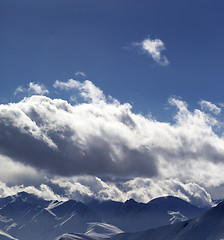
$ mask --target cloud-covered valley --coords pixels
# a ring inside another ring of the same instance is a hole
[[[10,164],[17,168],[14,178],[27,175],[27,178],[31,178],[27,172],[32,172],[33,178],[38,178],[37,172],[40,172],[41,178],[46,175],[52,177],[51,183],[64,188],[72,196],[72,190],[68,182],[72,179],[76,179],[77,183],[81,184],[78,179],[85,175],[92,179],[103,179],[107,176],[111,179],[122,179],[122,188],[118,188],[114,181],[101,181],[105,184],[110,184],[110,191],[118,191],[118,199],[133,197],[145,202],[154,196],[160,195],[165,192],[171,194],[175,192],[180,195],[184,192],[177,185],[169,183],[170,192],[161,187],[155,195],[156,187],[148,189],[144,200],[143,187],[138,195],[139,188],[130,187],[131,181],[135,181],[134,187],[140,178],[145,189],[150,180],[150,184],[161,181],[180,181],[179,185],[188,186],[189,192],[196,192],[201,189],[199,196],[203,195],[209,198],[205,190],[201,187],[217,187],[224,184],[223,174],[224,168],[224,139],[222,134],[223,124],[217,117],[217,112],[206,112],[199,109],[189,110],[186,102],[176,98],[169,98],[169,104],[177,109],[173,123],[157,121],[153,118],[134,113],[129,103],[121,103],[114,98],[105,96],[102,90],[97,87],[90,81],[81,82],[71,79],[66,82],[56,81],[53,86],[58,91],[65,91],[73,97],[77,93],[84,100],[74,104],[60,98],[54,99],[41,95],[32,95],[16,103],[0,104],[0,158],[4,160],[0,171],[4,173]],[[96,195],[90,186],[83,184],[82,191],[87,195]],[[3,174],[0,180],[17,183],[15,179],[11,180]],[[183,197],[190,199],[190,195],[185,192]],[[62,181],[58,179],[71,179]],[[102,193],[102,198],[107,198]],[[219,128],[219,134],[215,130]],[[105,193],[109,196],[109,190]]]

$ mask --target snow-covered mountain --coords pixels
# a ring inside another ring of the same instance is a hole
[[[0,214],[0,229],[9,234],[22,240],[26,240],[30,239],[35,240],[50,240],[63,233],[72,231],[85,233],[89,222],[101,222],[101,218],[99,215],[82,203],[71,200],[65,202],[51,201],[46,201],[33,195],[23,192],[15,196],[10,197],[6,199],[1,199]]]
[[[142,203],[139,203],[132,199],[129,200],[124,203],[111,201],[104,201],[102,202],[94,200],[88,204],[88,206],[98,212],[104,221],[111,224],[116,226],[126,232],[132,232],[144,230],[157,227],[184,220],[193,218],[199,216],[207,210],[207,208],[200,208],[193,205],[187,202],[176,197],[169,196],[155,199],[146,204]]]
[[[224,239],[224,202],[220,203],[220,204],[208,211],[200,217],[171,225],[169,225],[162,227],[145,231],[133,233],[125,233],[119,234],[111,238],[111,240],[147,240],[151,239],[156,240],[168,240],[166,239],[173,240],[220,240]]]
[[[0,228],[3,232],[21,240],[51,240],[65,233],[72,233],[84,234],[85,239],[98,238],[108,238],[122,232],[135,232],[157,227],[181,221],[198,216],[205,212],[207,209],[194,206],[176,197],[165,197],[155,199],[146,204],[137,202],[131,199],[124,203],[112,201],[101,201],[93,200],[86,204],[73,200],[69,200],[64,202],[54,201],[47,201],[31,194],[21,192],[16,195],[0,199]],[[78,234],[72,236],[77,238]]]
[[[177,223],[175,224],[171,224],[161,227],[144,231],[133,233],[124,233],[118,234],[110,238],[100,238],[92,237],[92,238],[87,235],[77,234],[64,234],[57,238],[57,240],[224,240],[224,201],[217,206],[208,211],[200,217],[182,222]]]

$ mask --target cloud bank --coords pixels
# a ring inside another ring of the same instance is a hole
[[[48,180],[36,187],[32,186],[16,185],[10,187],[0,181],[0,197],[5,197],[11,195],[17,194],[18,192],[25,191],[29,193],[34,194],[47,200],[60,200],[74,199],[78,201],[87,202],[92,199],[105,200],[111,200],[124,202],[131,198],[135,199],[137,201],[146,203],[157,197],[173,195],[198,206],[212,206],[212,200],[210,194],[205,189],[194,183],[183,183],[176,179],[155,180],[147,178],[137,178],[130,180],[118,182],[109,182],[93,176],[80,176],[68,178],[59,177]],[[56,191],[56,190],[62,194],[57,194]],[[57,190],[61,189],[61,191]]]
[[[49,199],[59,199],[63,197],[53,191],[59,189],[69,197],[82,200],[91,197],[102,199],[111,199],[124,201],[132,197],[138,201],[147,202],[153,198],[168,195],[178,196],[197,205],[211,205],[211,197],[204,189],[223,186],[224,156],[224,139],[222,133],[217,134],[215,128],[222,130],[223,124],[216,116],[219,110],[212,103],[204,101],[199,104],[212,107],[209,114],[200,109],[189,110],[186,102],[176,98],[169,98],[169,104],[177,109],[173,124],[158,121],[153,118],[134,113],[129,103],[121,104],[118,100],[105,96],[102,90],[97,87],[89,80],[81,82],[71,79],[66,82],[55,81],[53,87],[61,91],[66,91],[74,97],[78,97],[83,101],[73,104],[61,99],[54,99],[40,95],[32,95],[16,103],[0,104],[0,181],[11,184],[11,188],[2,183],[1,197],[8,193],[26,190]],[[29,186],[31,183],[37,187]]]
[[[20,102],[0,105],[0,153],[15,161],[31,166],[37,169],[42,169],[54,174],[65,176],[80,175],[85,174],[97,176],[142,177],[178,178],[195,182],[201,184],[206,180],[207,185],[217,185],[223,182],[220,171],[224,171],[224,139],[215,133],[213,129],[220,124],[216,118],[197,109],[189,111],[185,102],[174,98],[169,99],[169,103],[177,108],[177,112],[174,118],[174,124],[158,121],[132,112],[131,105],[127,103],[121,104],[116,99],[108,98],[90,81],[81,82],[71,79],[66,82],[55,81],[54,87],[66,90],[77,89],[85,102],[73,105],[63,99],[52,99],[48,97],[35,95],[24,99]]]
[[[131,198],[135,199],[137,201],[146,203],[155,198],[163,196],[167,196],[172,195],[183,199],[195,205],[200,206],[211,206],[212,202],[210,194],[206,192],[206,190],[197,184],[189,182],[190,183],[183,183],[176,179],[171,179],[155,180],[147,178],[136,178],[131,180],[123,181],[111,182],[105,181],[96,177],[86,176],[84,177],[60,178],[51,179],[51,182],[65,189],[66,195],[70,198],[78,199],[82,201],[88,201],[88,198],[93,198],[101,200],[111,200],[124,202]]]

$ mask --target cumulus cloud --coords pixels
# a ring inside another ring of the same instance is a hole
[[[184,101],[174,98],[169,99],[169,103],[178,109],[173,124],[158,121],[140,114],[133,113],[131,105],[127,103],[121,104],[116,100],[105,96],[101,90],[88,80],[81,82],[71,79],[66,82],[55,81],[54,87],[64,90],[77,89],[85,102],[73,105],[63,99],[54,99],[44,96],[32,96],[19,102],[0,105],[0,153],[13,160],[37,169],[42,169],[54,174],[68,176],[87,174],[95,176],[116,176],[121,178],[136,177],[146,177],[162,179],[177,178],[184,182],[193,182],[206,187],[219,185],[224,183],[222,175],[224,168],[224,139],[212,130],[220,123],[216,118],[198,109],[190,111]],[[114,188],[115,193],[119,195],[118,189]]]
[[[118,175],[122,174],[126,175],[133,174],[147,174],[154,175],[156,172],[155,162],[151,160],[153,157],[144,146],[136,146],[128,138],[128,133],[131,131],[129,125],[130,120],[128,116],[129,105],[116,105],[103,103],[99,104],[84,104],[73,106],[67,102],[59,99],[52,99],[42,96],[33,96],[24,100],[16,104],[0,105],[0,149],[1,153],[14,159],[33,166],[43,168],[55,173],[64,175],[83,174],[113,174]],[[124,123],[120,122],[120,117]],[[140,152],[137,147],[141,148]]]
[[[151,56],[155,62],[159,64],[160,65],[165,66],[169,64],[168,58],[160,53],[164,50],[165,50],[165,44],[159,39],[152,39],[148,38],[139,43],[134,43],[134,45],[140,47],[143,52]]]
[[[213,113],[217,115],[221,113],[221,108],[218,107],[214,104],[208,101],[202,100],[198,103],[201,105],[202,110],[208,110]]]
[[[196,109],[190,111],[185,101],[175,98],[169,98],[169,104],[177,109],[173,124],[158,121],[153,118],[134,113],[129,103],[122,104],[111,97],[106,97],[101,89],[88,80],[81,82],[71,79],[66,82],[55,81],[54,87],[61,90],[71,91],[72,97],[81,96],[83,101],[72,104],[64,100],[38,95],[27,97],[17,103],[0,104],[0,196],[6,196],[14,194],[20,191],[26,191],[48,199],[63,199],[57,191],[64,193],[66,197],[84,201],[94,197],[103,200],[112,199],[122,201],[132,198],[141,202],[147,202],[156,197],[171,195],[179,197],[194,204],[207,206],[211,204],[211,197],[205,189],[223,186],[224,156],[224,138],[213,130],[218,126],[223,126],[215,116],[221,111],[217,106],[206,101],[201,101],[202,110]],[[215,115],[207,114],[204,110],[214,111]],[[37,90],[29,93],[37,94]],[[4,182],[11,185],[9,188]],[[36,187],[28,185],[33,183]],[[31,88],[36,88],[31,84]]]

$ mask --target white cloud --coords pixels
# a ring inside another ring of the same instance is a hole
[[[139,46],[143,51],[143,52],[148,54],[152,57],[154,61],[160,65],[162,65],[164,66],[169,64],[168,58],[160,53],[164,50],[165,50],[165,46],[163,42],[159,39],[152,39],[148,38],[139,43],[134,43],[135,46]]]
[[[30,87],[26,88],[25,88],[21,86],[20,86],[15,90],[14,95],[17,95],[21,93],[25,93],[29,95],[37,94],[38,95],[42,95],[49,94],[49,92],[43,84],[39,84],[32,82],[30,82],[28,86]]]
[[[41,184],[39,188],[37,188],[33,186],[28,186],[23,188],[22,190],[28,193],[33,194],[42,198],[46,200],[54,200],[63,201],[68,200],[68,198],[61,196],[53,192],[53,191],[50,187],[45,184]]]
[[[31,82],[29,84],[28,92],[32,94],[36,94],[41,95],[48,94],[49,92],[43,84],[39,84]]]
[[[136,198],[143,202],[148,202],[149,197],[150,200],[161,196],[175,196],[183,199],[195,205],[202,206],[207,206],[211,205],[212,200],[210,194],[206,192],[206,190],[202,187],[197,184],[191,182],[185,183],[182,182],[177,179],[167,179],[157,180],[137,178],[124,183],[128,186],[129,191],[128,192],[128,198]]]
[[[83,72],[79,71],[74,74],[77,76],[87,77],[85,76],[87,75]]]
[[[142,176],[161,179],[176,178],[183,182],[193,182],[205,187],[218,186],[224,183],[223,175],[224,167],[224,138],[216,134],[212,129],[221,123],[214,117],[198,109],[190,111],[185,102],[172,97],[168,102],[178,108],[173,123],[162,122],[132,112],[131,105],[127,103],[121,105],[116,99],[107,99],[101,90],[90,81],[80,82],[71,79],[67,82],[55,81],[55,87],[66,90],[73,88],[80,91],[81,96],[90,101],[73,105],[62,99],[54,99],[44,96],[33,96],[16,103],[4,104],[0,105],[0,152],[11,159],[36,168],[45,170],[54,174],[68,176],[86,174],[97,176],[104,176],[131,177]],[[109,186],[108,191],[104,194],[119,195],[119,189]],[[105,192],[101,191],[102,197]]]
[[[91,81],[87,80],[86,80],[82,83],[76,80],[70,79],[66,82],[63,82],[56,80],[53,86],[56,88],[58,88],[66,90],[76,89],[79,90],[81,95],[84,99],[89,100],[93,102],[96,102],[105,101],[105,97],[102,90],[101,90],[92,83]]]
[[[19,162],[15,162],[13,161],[9,158],[5,156],[1,155],[0,156],[0,181],[10,184],[16,184],[20,183],[21,184],[25,182],[34,183],[39,181],[42,176],[42,173],[39,171],[37,171],[29,166],[25,166],[25,165]]]
[[[143,202],[146,203],[155,198],[163,196],[175,196],[190,202],[195,205],[200,206],[211,206],[212,202],[211,195],[207,193],[205,189],[197,184],[189,182],[190,183],[183,183],[176,179],[165,179],[161,180],[145,178],[136,178],[129,180],[118,182],[108,182],[96,177],[87,176],[83,177],[59,178],[51,179],[51,181],[65,190],[67,197],[82,201],[88,200],[88,198],[93,198],[101,200],[111,200],[124,202],[129,199],[132,198],[139,202]]]
[[[16,95],[20,93],[22,93],[26,91],[27,90],[22,87],[23,86],[18,86],[20,87],[17,87],[14,93],[14,95]]]
[[[48,186],[44,184],[42,184],[37,188],[33,186],[26,186],[20,185],[8,186],[3,182],[0,181],[0,198],[1,198],[14,195],[20,192],[24,191],[28,193],[33,194],[46,200],[54,200],[63,201],[68,199],[68,198],[60,196],[60,195],[54,193],[52,189]]]
[[[208,110],[218,115],[222,110],[210,102],[202,100],[200,103],[202,110],[197,109],[190,111],[184,101],[174,98],[169,98],[169,103],[177,108],[173,124],[158,121],[151,117],[147,117],[132,112],[132,107],[129,103],[121,104],[115,99],[105,96],[101,90],[88,80],[81,82],[71,79],[66,82],[55,81],[54,88],[73,92],[71,98],[77,102],[73,105],[62,99],[53,99],[43,96],[31,96],[17,103],[0,104],[0,196],[10,195],[22,191],[26,191],[48,199],[63,199],[60,195],[54,193],[54,186],[60,187],[65,192],[67,197],[82,200],[92,197],[104,200],[109,199],[124,201],[130,198],[143,202],[147,202],[156,197],[171,195],[179,197],[197,205],[211,205],[211,197],[205,189],[218,189],[224,184],[223,174],[224,168],[224,138],[213,131],[217,126],[222,126],[216,116],[207,114],[204,110]],[[31,94],[38,94],[47,89],[41,84],[30,83],[30,90],[19,87],[17,93],[24,92]],[[86,102],[80,103],[74,93],[78,93]],[[110,176],[114,181],[105,180],[103,176]],[[75,177],[58,177],[57,175],[70,176],[79,175]],[[50,178],[57,176],[47,182],[44,176]],[[90,176],[79,176],[85,173]],[[28,186],[32,184],[40,187]],[[4,182],[11,185],[9,188]]]
[[[65,90],[69,90],[73,89],[80,88],[82,84],[81,83],[81,82],[71,79],[70,78],[67,82],[63,82],[56,80],[54,84],[53,85],[54,88],[57,88]]]
[[[197,184],[189,182],[190,183],[184,183],[176,179],[161,179],[163,180],[144,178],[135,178],[131,180],[127,180],[112,182],[103,180],[97,177],[89,176],[78,176],[69,178],[61,177],[49,178],[49,181],[41,184],[35,187],[31,185],[24,186],[24,184],[9,186],[0,181],[0,197],[4,197],[17,194],[19,192],[24,191],[48,200],[56,200],[63,201],[69,199],[74,199],[77,201],[87,202],[91,199],[106,200],[111,200],[124,202],[131,198],[135,199],[137,201],[146,203],[157,197],[168,196],[175,196],[198,206],[212,206],[212,200],[210,194],[202,187]],[[55,189],[62,193],[60,194],[55,194]]]
[[[213,113],[217,115],[221,113],[221,108],[218,107],[214,104],[208,101],[202,100],[198,103],[201,105],[202,110],[208,110]]]

